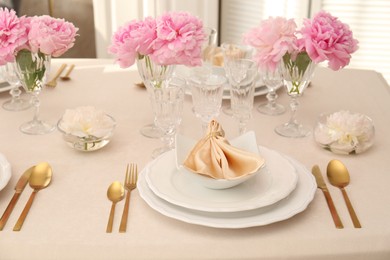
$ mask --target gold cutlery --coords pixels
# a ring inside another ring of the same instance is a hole
[[[65,75],[60,77],[61,80],[66,81],[71,79],[70,76],[69,76],[73,69],[74,69],[75,65],[73,63],[68,70]]]
[[[323,178],[320,170],[318,166],[319,165],[314,165],[312,169],[312,173],[315,177],[317,183],[317,187],[322,190],[329,208],[334,222],[336,227],[340,229],[343,228],[343,225],[338,214],[330,194],[325,182]]]
[[[137,184],[138,174],[137,164],[131,164],[129,173],[129,165],[127,165],[125,180],[125,185],[124,185],[127,191],[126,195],[126,199],[124,208],[121,221],[120,226],[119,232],[124,233],[122,232],[126,232],[127,222],[128,217],[129,205],[131,191],[135,189]]]
[[[25,219],[30,209],[34,199],[38,191],[45,188],[50,184],[52,176],[52,171],[51,167],[48,163],[44,162],[45,163],[39,163],[38,165],[34,166],[29,180],[29,184],[33,191],[30,196],[30,197],[23,210],[13,229],[13,231],[20,231],[24,222]]]
[[[115,209],[116,203],[120,201],[124,198],[124,188],[122,184],[120,182],[116,181],[115,180],[109,187],[107,191],[107,196],[110,201],[112,201],[112,204],[110,212],[109,219],[106,230],[107,233],[111,233],[113,224]]]
[[[344,188],[345,187],[349,184],[350,180],[350,176],[348,170],[342,162],[338,160],[332,160],[328,163],[327,170],[327,176],[329,180],[332,185],[337,187],[341,190],[350,215],[355,228],[361,228],[361,225],[359,220],[355,212],[351,202]]]
[[[58,78],[66,67],[67,66],[66,64],[62,64],[53,78],[53,79],[46,83],[46,86],[51,87],[56,87],[57,84],[57,80]]]
[[[0,232],[4,227],[16,204],[19,198],[25,187],[29,181],[30,176],[33,170],[34,166],[32,166],[23,173],[16,184],[15,188],[15,192],[7,207],[2,216],[0,220]]]

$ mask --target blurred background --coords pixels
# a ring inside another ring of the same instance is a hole
[[[202,19],[205,26],[217,28],[219,43],[226,42],[236,42],[241,40],[241,36],[251,28],[257,26],[261,20],[273,16],[284,16],[288,18],[295,18],[299,27],[304,18],[312,17],[315,13],[322,9],[327,11],[349,25],[353,31],[354,35],[359,41],[359,50],[353,54],[349,68],[371,69],[382,73],[388,82],[390,82],[390,0],[384,0],[293,0],[0,0],[1,6],[7,6],[16,10],[19,15],[36,15],[49,14],[58,18],[63,18],[74,23],[79,29],[79,36],[74,47],[61,57],[90,58],[112,58],[107,52],[107,48],[110,43],[111,37],[118,27],[133,19],[142,19],[147,16],[157,16],[167,11],[178,10],[188,11]]]

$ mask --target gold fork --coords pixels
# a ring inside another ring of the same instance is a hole
[[[138,172],[137,165],[132,163],[130,166],[130,172],[129,169],[129,163],[127,166],[125,180],[125,188],[127,191],[126,195],[126,199],[124,208],[120,225],[119,232],[121,233],[126,232],[127,223],[129,207],[130,197],[131,191],[135,189],[137,184],[138,174]]]

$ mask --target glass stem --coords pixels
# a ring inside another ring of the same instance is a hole
[[[174,147],[174,141],[175,131],[171,131],[166,133],[162,136],[161,140],[163,144],[163,146],[169,149],[173,149]]]
[[[299,103],[296,96],[292,96],[291,99],[290,105],[291,109],[291,116],[289,121],[288,124],[296,124],[296,113],[298,109]]]
[[[245,133],[246,131],[246,122],[244,120],[240,120],[239,123],[239,135],[241,135]]]
[[[13,103],[20,98],[21,92],[21,90],[20,90],[18,85],[15,85],[10,91],[10,95],[12,96],[11,103]]]
[[[38,116],[39,118],[39,113],[40,101],[38,97],[39,92],[34,91],[32,94],[32,98],[31,100],[32,104],[34,107],[34,113],[33,120],[31,121],[35,122],[39,121]]]
[[[266,97],[268,100],[269,105],[274,108],[276,105],[276,100],[278,96],[276,93],[275,89],[274,88],[270,88],[268,94],[267,93]]]

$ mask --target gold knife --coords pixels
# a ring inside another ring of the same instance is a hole
[[[19,179],[15,187],[15,193],[9,203],[0,220],[0,232],[4,227],[8,219],[18,200],[25,187],[29,181],[29,179],[33,169],[36,166],[32,166],[23,173]]]
[[[323,178],[320,170],[318,166],[319,165],[314,165],[312,169],[312,174],[313,174],[315,178],[317,183],[317,187],[322,190],[329,208],[334,222],[336,227],[340,229],[344,228],[336,209],[326,184]]]

